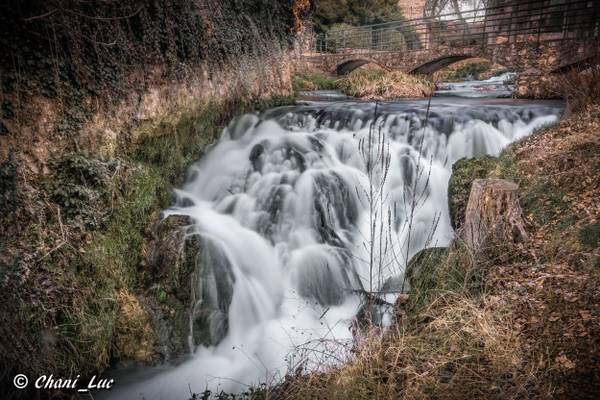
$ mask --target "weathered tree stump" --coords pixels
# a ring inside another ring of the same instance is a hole
[[[522,242],[528,239],[518,198],[518,185],[510,181],[499,179],[477,179],[473,182],[467,206],[464,225],[461,236],[468,247],[476,253],[491,243],[501,243],[505,244]]]

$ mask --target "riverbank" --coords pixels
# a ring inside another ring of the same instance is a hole
[[[408,268],[411,288],[407,297],[401,296],[395,304],[397,322],[382,335],[376,329],[365,331],[366,338],[353,359],[346,365],[323,372],[289,378],[282,384],[269,392],[269,398],[302,399],[350,399],[491,398],[522,398],[593,399],[600,390],[600,378],[598,374],[600,326],[600,244],[598,240],[600,210],[597,203],[600,193],[597,176],[600,166],[599,105],[588,103],[555,126],[544,129],[506,149],[499,157],[459,161],[454,167],[449,190],[452,221],[460,236],[467,201],[473,179],[500,178],[517,183],[528,239],[514,242],[492,236],[483,249],[474,253],[459,236],[448,248],[425,250],[413,258]]]

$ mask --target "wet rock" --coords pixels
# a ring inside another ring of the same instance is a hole
[[[235,140],[239,139],[249,130],[254,127],[259,123],[260,119],[256,115],[250,114],[245,114],[231,121],[227,128],[228,132],[229,132],[232,139]]]
[[[313,150],[318,153],[322,153],[324,146],[324,145],[323,141],[315,136],[308,136],[308,139],[311,144]]]
[[[256,144],[251,150],[249,157],[249,158],[254,170],[258,172],[262,171],[263,163],[263,159],[261,156],[264,154],[265,148],[262,144]]]
[[[186,216],[182,216],[172,215],[157,222],[151,229],[151,233],[152,239],[148,245],[147,258],[146,263],[153,278],[165,278],[172,272],[171,268],[179,265],[181,256],[185,242],[185,236],[189,229],[192,223],[191,219]]]
[[[299,172],[303,173],[306,169],[306,160],[303,154],[299,150],[295,148],[290,145],[286,145],[285,152],[285,157],[287,160],[291,160],[295,162],[295,163],[298,168]]]
[[[299,290],[302,296],[306,298],[312,298],[322,305],[340,305],[347,294],[341,284],[344,280],[340,278],[340,271],[336,271],[336,266],[330,265],[327,260],[319,259],[313,259],[306,263],[303,268],[300,279]]]
[[[155,348],[158,357],[166,360],[175,358],[189,351],[189,317],[192,298],[190,281],[196,266],[196,258],[202,249],[201,242],[197,236],[192,234],[191,221],[190,217],[173,215],[156,222],[150,230],[151,239],[147,245],[146,256],[141,273],[142,279],[146,288],[146,295],[141,299],[151,318],[152,326],[157,338]]]
[[[337,174],[332,172],[328,174],[315,175],[314,180],[314,188],[315,192],[314,203],[315,214],[313,218],[314,222],[314,227],[319,234],[322,242],[331,244],[340,247],[344,246],[343,242],[336,232],[337,229],[348,230],[353,229],[358,217],[358,205],[354,194],[347,183]]]
[[[290,185],[278,185],[273,187],[269,190],[269,194],[260,205],[260,209],[265,212],[259,218],[259,223],[257,224],[257,228],[261,234],[270,239],[273,243],[274,228],[280,224],[281,215],[285,199],[290,190]]]
[[[191,282],[191,337],[193,346],[202,345],[217,345],[226,335],[229,327],[228,318],[229,307],[232,301],[235,278],[230,264],[226,256],[218,246],[208,241],[202,241],[203,252],[196,254],[195,267]]]
[[[228,333],[228,313],[233,294],[234,277],[227,258],[218,246],[204,239],[195,231],[190,218],[183,216],[170,216],[155,225],[153,232],[153,239],[148,247],[147,268],[144,272],[148,295],[144,301],[149,311],[157,338],[156,351],[162,359],[172,359],[194,350],[197,345],[216,345]]]

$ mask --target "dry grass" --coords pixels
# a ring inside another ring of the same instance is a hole
[[[278,394],[281,399],[415,399],[444,398],[460,399],[472,396],[476,398],[520,398],[534,386],[541,393],[548,394],[549,388],[541,388],[534,371],[523,369],[521,364],[522,357],[519,337],[512,327],[515,319],[500,296],[488,296],[474,298],[446,293],[438,297],[419,317],[419,323],[411,326],[396,326],[396,330],[383,337],[373,336],[350,364],[324,374],[313,374],[298,380],[288,381]],[[489,384],[482,384],[483,377],[495,377]]]
[[[548,398],[553,392],[553,387],[542,379],[543,375],[534,363],[526,364],[522,340],[516,327],[518,315],[514,311],[511,299],[487,289],[482,283],[482,264],[478,264],[472,254],[468,253],[460,243],[455,243],[448,256],[433,274],[433,286],[414,282],[408,303],[397,306],[397,324],[383,336],[375,329],[368,330],[364,345],[349,364],[326,372],[288,379],[276,392],[275,398],[290,399],[452,399],[478,398],[495,399]]]
[[[117,301],[119,306],[118,317],[115,329],[114,348],[114,355],[117,359],[132,360],[138,362],[151,362],[153,357],[154,349],[155,334],[152,329],[149,316],[143,309],[137,297],[127,290],[123,289],[117,294]]]
[[[341,91],[350,96],[359,97],[374,100],[381,100],[401,98],[420,97],[427,97],[432,95],[435,89],[433,83],[423,77],[412,75],[399,71],[387,71],[379,69],[358,69],[339,80],[337,85]]]

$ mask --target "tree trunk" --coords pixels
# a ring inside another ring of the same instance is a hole
[[[464,227],[461,235],[467,246],[476,253],[494,243],[501,243],[506,244],[526,241],[528,237],[522,217],[522,210],[519,204],[518,195],[518,185],[512,182],[500,179],[477,179],[473,182],[467,206]]]

